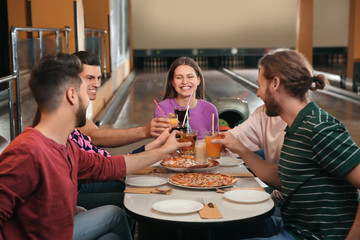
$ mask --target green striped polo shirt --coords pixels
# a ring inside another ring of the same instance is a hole
[[[354,142],[342,123],[329,114],[318,107],[313,101],[301,110],[290,128],[287,128],[279,164],[279,175],[282,185],[282,191],[285,200],[281,211],[285,228],[295,239],[344,239],[351,228],[358,206],[358,200],[357,189],[344,179],[344,175],[360,163],[360,153],[359,148]]]

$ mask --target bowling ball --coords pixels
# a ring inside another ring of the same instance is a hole
[[[223,126],[219,126],[219,131],[225,131],[230,130],[232,129],[228,126],[227,126],[221,125]]]
[[[219,126],[229,126],[228,122],[223,119],[220,118],[219,121]]]

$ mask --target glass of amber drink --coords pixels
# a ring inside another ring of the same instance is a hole
[[[192,143],[191,146],[187,147],[182,147],[180,150],[181,154],[188,155],[192,155],[194,154],[195,146],[197,135],[197,131],[194,131],[190,132],[181,132],[180,135],[180,141],[183,142],[190,142]]]
[[[221,157],[220,156],[221,144],[215,144],[211,143],[211,140],[216,139],[222,139],[221,134],[220,136],[219,132],[214,132],[214,134],[211,133],[213,132],[206,132],[204,136],[205,136],[205,140],[207,152],[208,157],[213,159],[217,159]]]
[[[168,117],[168,118],[170,121],[170,123],[169,123],[171,126],[176,128],[177,126],[178,128],[178,118],[177,114],[170,113]]]

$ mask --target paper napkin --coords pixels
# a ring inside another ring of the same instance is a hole
[[[215,204],[209,203],[210,204],[205,204],[205,205],[200,211],[199,209],[199,214],[201,218],[205,219],[218,218],[223,218],[223,217],[221,213]]]
[[[125,193],[129,193],[146,194],[161,194],[168,195],[172,194],[172,189],[170,188],[165,189],[163,188],[126,188],[124,192]]]

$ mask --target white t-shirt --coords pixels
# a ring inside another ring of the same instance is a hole
[[[230,130],[233,136],[245,145],[250,150],[255,152],[263,148],[265,155],[265,161],[276,164],[280,161],[279,160],[282,144],[283,145],[286,123],[282,120],[280,116],[274,117],[269,117],[265,112],[265,106],[263,105],[256,109],[249,117],[246,121]]]

